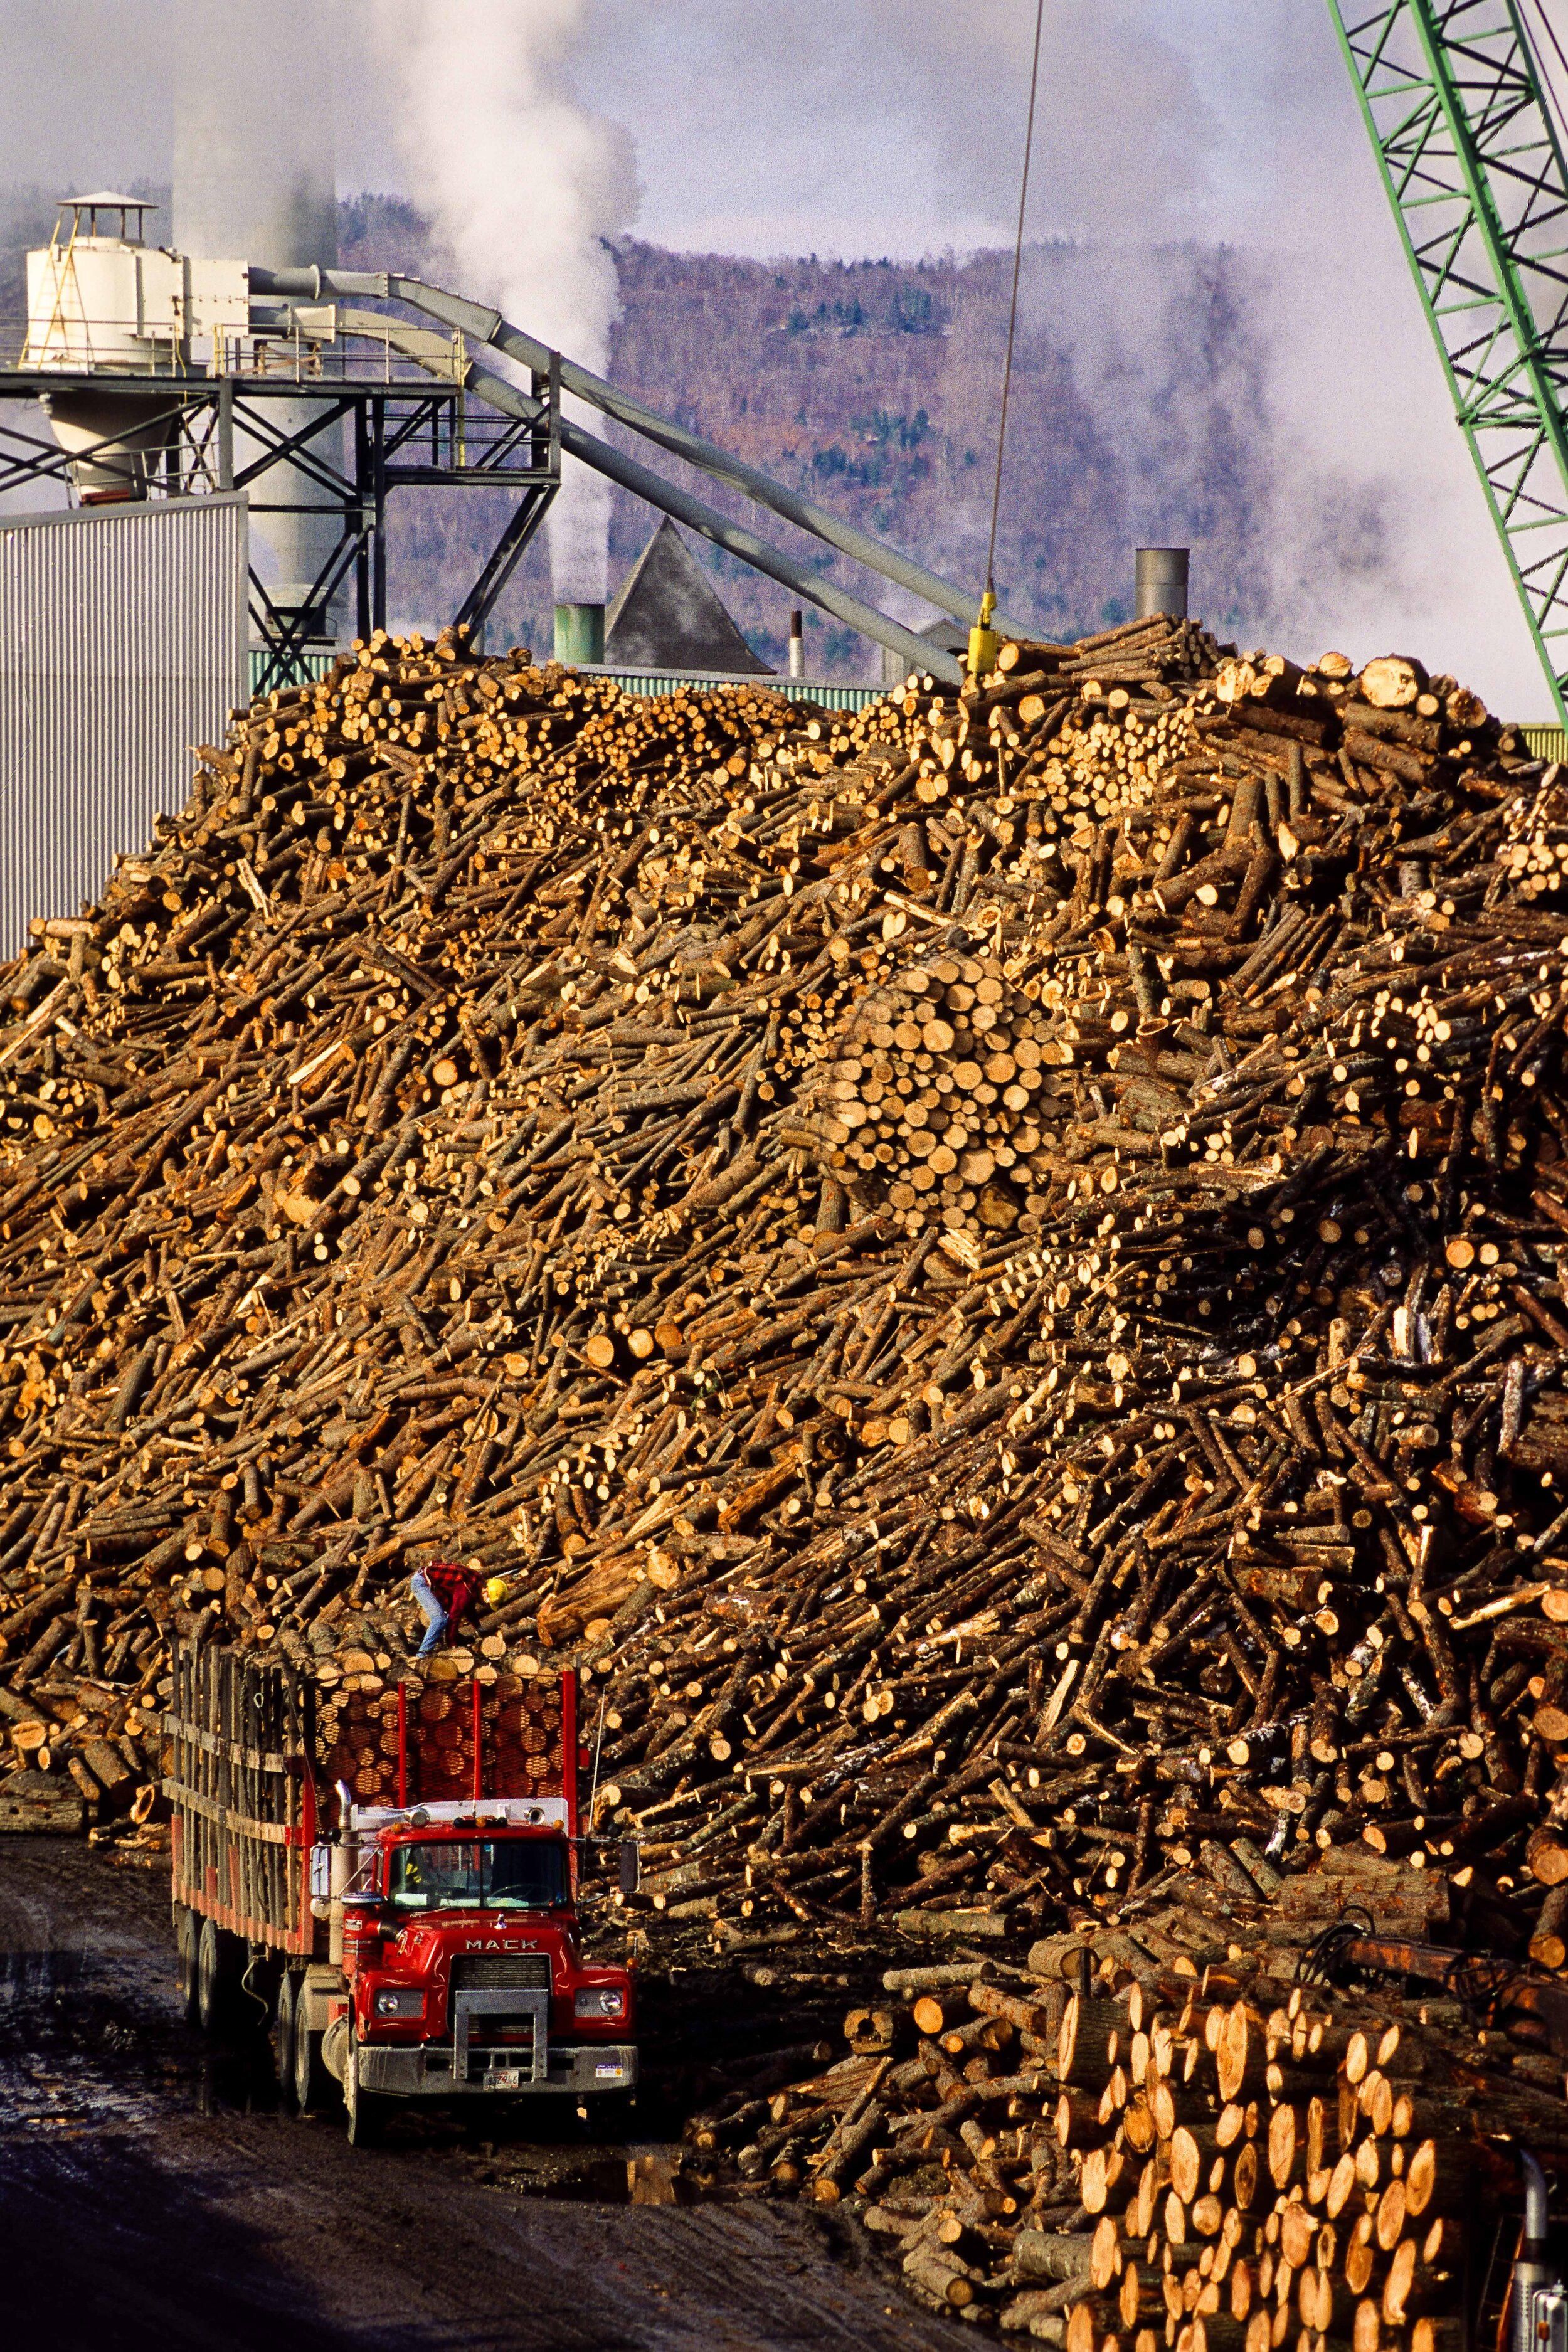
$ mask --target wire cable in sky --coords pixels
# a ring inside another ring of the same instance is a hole
[[[986,589],[994,591],[994,572],[1008,403],[1013,362],[1023,239],[1037,89],[1037,77],[1043,23],[1044,0],[1037,0],[1037,14],[1032,57],[1025,146],[1023,161],[997,444],[995,473],[986,571]]]

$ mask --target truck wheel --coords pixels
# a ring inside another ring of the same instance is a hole
[[[277,2003],[274,2037],[276,2079],[286,2100],[293,2096],[295,2074],[296,1997],[300,1980],[293,1971],[285,1968],[279,1983]]]
[[[295,2106],[301,2116],[320,2112],[337,2096],[337,2088],[321,2062],[322,2033],[309,2029],[303,1978],[292,1975],[288,1980],[293,1989],[290,1998],[291,2088]]]
[[[360,2053],[357,2042],[351,2041],[346,2058],[343,2089],[347,2117],[347,2136],[350,2144],[358,2147],[378,2144],[392,2103],[384,2095],[366,2092],[360,2085]]]
[[[230,2029],[234,2017],[237,1979],[240,1971],[236,1959],[241,1948],[237,1938],[217,1927],[209,1917],[201,1922],[196,1963],[196,2019],[204,2033],[220,2034]]]
[[[177,1979],[184,2021],[193,2028],[199,2024],[197,1994],[198,1987],[197,1960],[201,1922],[199,1916],[186,1906],[175,1905],[174,1924],[176,1949]]]

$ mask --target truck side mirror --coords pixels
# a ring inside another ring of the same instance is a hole
[[[630,1895],[637,1893],[640,1884],[640,1848],[635,1838],[622,1841],[619,1851],[619,1875],[620,1890],[623,1895]]]

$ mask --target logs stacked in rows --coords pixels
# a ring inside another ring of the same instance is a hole
[[[1184,1977],[1106,1959],[1087,1990],[1069,1990],[1054,1973],[954,1968],[889,1971],[883,2011],[850,2012],[851,2057],[762,2098],[735,2093],[688,2126],[696,2167],[721,2163],[761,2191],[800,2191],[846,2207],[899,2260],[906,2285],[922,2301],[1080,2352],[1233,2346],[1253,2352],[1344,2342],[1363,2352],[1423,2352],[1463,2341],[1498,2239],[1505,2263],[1512,2248],[1498,2202],[1518,2193],[1508,2134],[1552,2158],[1568,2146],[1561,2091],[1535,2087],[1546,2067],[1495,2030],[1482,2051],[1458,2032],[1458,2008],[1288,1989],[1239,1950],[1233,1969]]]
[[[562,1717],[560,1684],[553,1676],[521,1677],[492,1675],[486,1687],[487,1701],[480,1729],[480,1785],[487,1791],[555,1796],[563,1794],[559,1766]],[[329,1696],[318,1717],[318,1759],[325,1780],[345,1782],[358,1803],[394,1804],[399,1802],[399,1693],[366,1674],[355,1690]],[[461,1801],[474,1790],[472,1686],[438,1676],[425,1682],[416,1673],[403,1680],[407,1721],[401,1744],[405,1759],[403,1795],[408,1802]]]

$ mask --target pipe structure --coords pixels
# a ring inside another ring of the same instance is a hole
[[[772,545],[563,416],[559,428],[562,447],[636,495],[868,637],[901,654],[910,667],[953,685],[962,684],[965,673],[958,661]],[[501,412],[532,423],[540,408],[507,381],[470,368],[468,388]]]
[[[252,263],[248,267],[248,289],[253,296],[268,296],[318,301],[324,296],[388,299],[388,278],[385,272],[356,271],[321,267],[271,268]]]
[[[965,624],[973,623],[979,608],[977,596],[960,588],[685,428],[662,416],[563,356],[559,361],[561,386],[647,439],[736,488],[785,520]],[[490,310],[416,279],[388,273],[388,296],[441,318],[542,374],[548,372],[552,356],[547,347]],[[1028,625],[998,612],[994,625],[1004,635],[1028,637],[1034,634]]]
[[[569,666],[602,665],[605,658],[605,605],[597,604],[558,603],[554,607],[553,648],[555,659]]]
[[[559,428],[562,448],[866,636],[900,655],[908,668],[960,685],[965,673],[957,659],[662,478],[563,416]],[[537,374],[548,374],[552,356],[546,347],[508,327],[497,310],[392,273],[251,268],[250,287],[258,294],[315,299],[323,294],[366,296],[402,300],[475,341],[527,359]],[[500,412],[530,423],[538,420],[541,405],[510,382],[470,366],[468,387]],[[891,566],[934,580],[868,538],[884,573],[924,594],[917,581],[894,572]],[[950,583],[941,583],[961,618],[971,606]],[[572,374],[594,384],[599,381],[573,367]],[[568,363],[561,361],[559,381],[566,386]]]
[[[1558,2284],[1556,2274],[1545,2259],[1550,2219],[1548,2189],[1542,2168],[1531,2151],[1521,2147],[1515,2151],[1525,2188],[1525,2215],[1519,2256],[1512,2267],[1510,2332],[1512,2352],[1538,2352],[1535,2298],[1542,2290]]]

